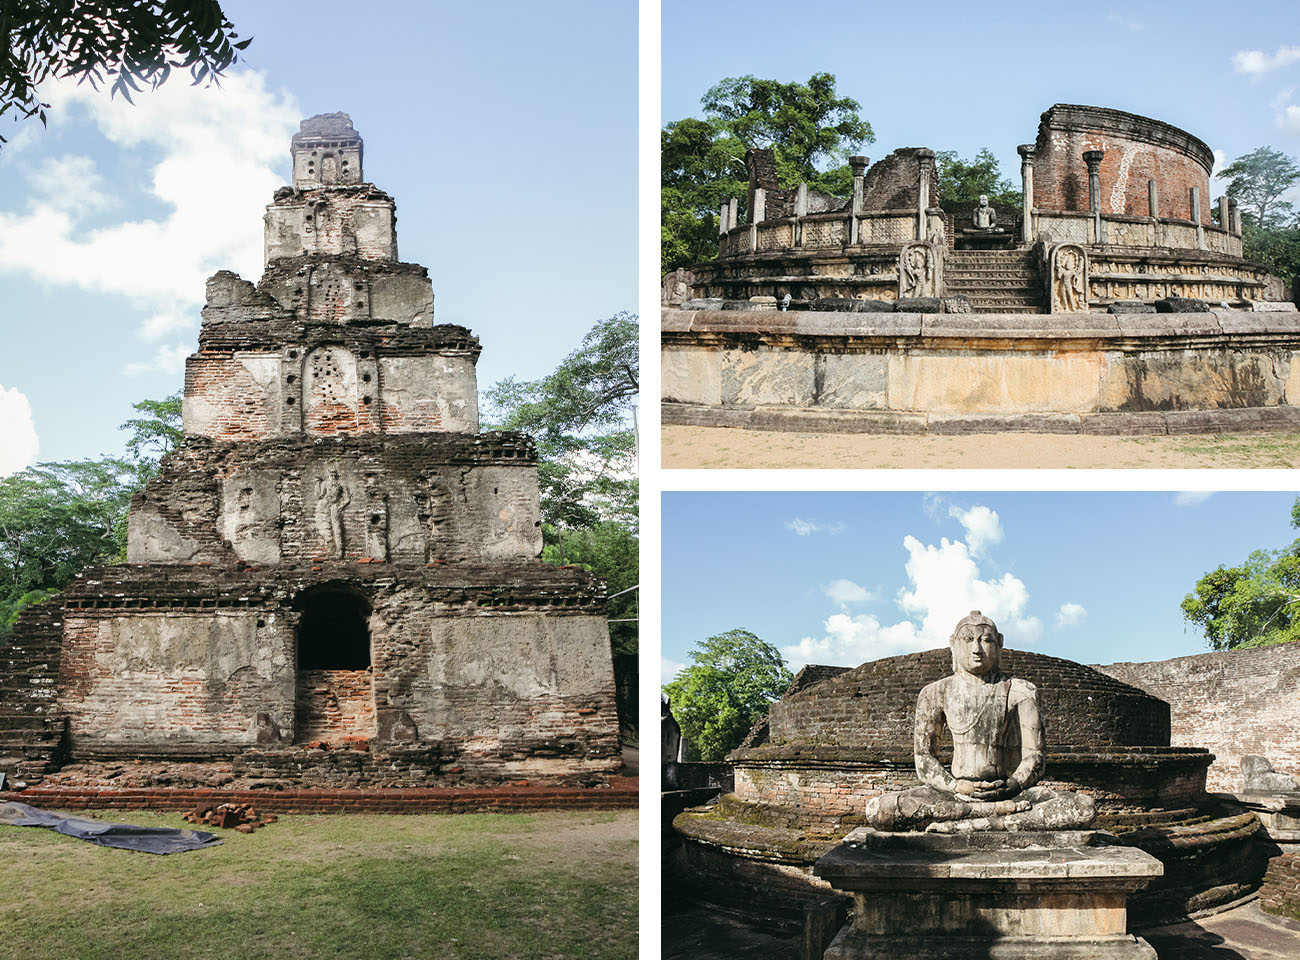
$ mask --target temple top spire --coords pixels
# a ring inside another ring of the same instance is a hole
[[[293,188],[300,190],[360,183],[364,180],[362,167],[363,141],[355,129],[347,113],[337,112],[317,115],[300,122],[300,131],[292,136]]]

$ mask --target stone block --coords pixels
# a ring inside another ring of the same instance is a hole
[[[1140,301],[1117,301],[1112,303],[1108,307],[1108,313],[1115,314],[1136,314],[1157,313],[1156,306]]]
[[[719,310],[723,308],[724,298],[691,298],[681,302],[680,309],[687,312],[703,310]]]
[[[888,375],[888,358],[883,354],[856,354],[819,354],[816,381],[818,388],[815,403],[819,406],[846,409],[885,409]]]
[[[896,302],[896,311],[903,312],[934,314],[940,313],[942,307],[942,299],[937,297],[915,297],[911,298],[899,298]]]
[[[968,314],[974,312],[968,296],[964,294],[959,294],[954,296],[950,296],[942,298],[942,309],[944,313],[949,313]]]
[[[1252,312],[1279,312],[1292,313],[1297,312],[1297,307],[1295,303],[1284,301],[1253,301],[1249,304]]]
[[[801,407],[813,405],[815,393],[814,374],[814,354],[809,352],[760,347],[752,349],[727,349],[722,352],[721,399],[722,404],[796,406]]]
[[[1156,301],[1154,305],[1157,313],[1203,313],[1209,310],[1206,301],[1192,298],[1174,297],[1166,297]]]
[[[808,309],[819,312],[894,312],[896,308],[896,301],[850,298],[835,298],[827,297],[813,300],[809,302]]]
[[[1096,409],[1102,354],[1091,351],[1049,354],[986,353],[980,355],[957,353],[890,355],[888,410],[954,414],[1088,413]]]
[[[721,386],[721,368],[723,351],[717,348],[699,347],[676,348],[666,346],[661,353],[662,398],[666,401],[675,401],[681,403],[718,405],[722,403]]]
[[[795,318],[793,332],[802,336],[847,336],[870,337],[914,338],[922,333],[922,314],[873,314],[869,319],[857,313],[801,313],[790,315]]]

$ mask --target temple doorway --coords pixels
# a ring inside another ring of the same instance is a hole
[[[296,635],[297,663],[295,713],[295,741],[299,743],[318,741],[334,744],[371,739],[375,734],[375,714],[369,621],[370,605],[359,593],[339,585],[324,585],[303,592],[294,603],[301,613]]]

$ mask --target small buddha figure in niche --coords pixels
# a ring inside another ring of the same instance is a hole
[[[1045,764],[1044,732],[1035,685],[1001,672],[1002,637],[993,621],[975,610],[958,623],[949,641],[954,673],[929,684],[918,695],[914,726],[914,760],[921,787],[871,798],[866,807],[867,824],[881,830],[922,830],[948,833],[981,830],[1054,830],[1085,826],[1094,816],[1093,800],[1085,795],[1038,786]],[[951,769],[946,769],[938,758],[939,740],[945,726],[951,733],[954,748]]]

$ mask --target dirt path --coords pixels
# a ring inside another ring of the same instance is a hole
[[[662,465],[666,468],[1217,468],[1288,468],[1300,466],[1300,435],[1292,433],[1223,435],[1114,437],[1046,434],[987,434],[956,436],[905,436],[862,434],[811,434],[665,425],[662,429]]]

